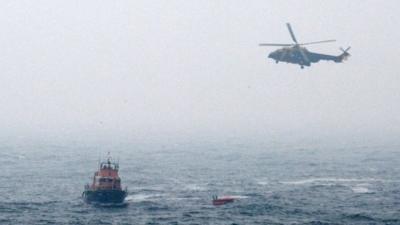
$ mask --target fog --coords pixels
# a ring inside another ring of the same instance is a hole
[[[109,140],[205,139],[250,138],[271,139],[283,141],[289,138],[320,139],[340,138],[382,141],[396,140],[400,132],[400,102],[399,49],[400,5],[398,1],[174,1],[11,1],[3,1],[0,10],[0,125],[1,141],[10,139]],[[336,43],[308,46],[309,51],[340,55],[339,47],[352,47],[349,60],[342,64],[322,61],[303,70],[297,65],[282,63],[277,64],[266,57],[275,47],[258,47],[260,42],[292,43],[285,22],[291,23],[297,38],[301,42],[336,39]]]

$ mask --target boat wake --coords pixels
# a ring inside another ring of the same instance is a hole
[[[158,199],[159,199],[165,195],[159,194],[131,194],[133,195],[128,195],[125,199],[126,202],[141,202],[150,201],[154,201]]]
[[[228,196],[220,196],[223,197],[227,197],[235,199],[245,199],[249,198],[249,196],[239,195],[230,195]]]
[[[126,202],[118,203],[105,203],[95,202],[91,203],[93,206],[103,208],[123,208],[128,206],[129,204],[129,202],[125,201]]]

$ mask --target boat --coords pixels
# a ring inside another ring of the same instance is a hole
[[[92,184],[86,184],[83,192],[82,196],[86,202],[91,203],[123,203],[128,191],[126,186],[125,189],[122,189],[121,180],[118,174],[119,167],[118,163],[112,161],[111,157],[108,157],[107,161],[99,163],[99,170],[95,172],[93,177]]]
[[[228,196],[219,197],[215,195],[214,197],[213,195],[213,199],[212,201],[213,205],[217,206],[219,205],[223,205],[225,204],[234,202],[235,198]]]

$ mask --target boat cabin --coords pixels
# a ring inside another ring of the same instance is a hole
[[[112,163],[110,158],[108,158],[107,162],[104,162],[100,163],[99,170],[95,172],[92,185],[91,184],[90,189],[95,190],[121,190],[121,180],[118,174],[118,171],[119,167],[118,163],[113,162]]]

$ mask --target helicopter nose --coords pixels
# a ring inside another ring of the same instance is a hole
[[[276,54],[277,53],[273,52],[269,54],[268,57],[269,58],[275,59],[276,58]]]

